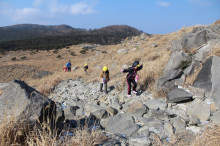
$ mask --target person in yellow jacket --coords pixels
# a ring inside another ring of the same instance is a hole
[[[100,74],[100,92],[104,91],[102,89],[104,84],[104,90],[106,94],[108,93],[107,88],[107,82],[110,80],[109,75],[109,71],[107,66],[104,66]]]

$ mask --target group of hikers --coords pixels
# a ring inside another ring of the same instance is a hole
[[[130,67],[127,69],[121,69],[121,72],[124,73],[128,73],[126,77],[126,79],[128,86],[127,96],[130,97],[131,97],[131,89],[134,94],[137,94],[137,89],[136,91],[138,78],[137,72],[143,68],[143,65],[138,63],[140,62],[138,61],[134,61],[134,64],[133,62],[132,67]],[[108,93],[107,88],[107,81],[108,83],[110,79],[109,75],[109,71],[107,66],[104,66],[102,69],[102,70],[99,77],[100,79],[100,86],[99,91],[102,92],[103,92],[103,85],[104,87],[104,91],[106,94]],[[71,61],[69,60],[66,65],[63,69],[65,71],[71,72]],[[88,64],[85,64],[83,68],[84,68],[85,73],[87,74],[88,66]],[[133,88],[132,89],[131,84],[133,84]]]

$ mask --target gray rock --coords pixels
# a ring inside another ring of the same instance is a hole
[[[128,52],[128,50],[126,49],[120,49],[116,52],[119,54],[127,54]]]
[[[184,121],[189,122],[189,118],[186,113],[186,112],[180,109],[169,109],[165,112],[167,112],[167,115],[172,116],[178,116],[184,120]]]
[[[220,124],[220,111],[216,111],[218,112],[215,112],[211,118],[209,119],[211,119],[213,123],[218,124]]]
[[[159,45],[153,43],[149,45],[149,47],[154,48],[158,46]]]
[[[179,133],[185,130],[186,126],[185,120],[184,122],[181,118],[176,117],[172,119],[171,118],[171,123],[175,129],[175,133]]]
[[[208,42],[210,40],[215,39],[220,37],[219,32],[219,25],[214,25],[216,26],[200,27],[194,28],[192,32],[185,35],[182,40],[182,48],[187,49],[185,50],[190,50],[192,48],[197,48]],[[213,29],[212,29],[213,27],[217,27]]]
[[[132,117],[127,114],[118,114],[112,117],[109,117],[109,119],[107,124],[105,128],[107,132],[114,133],[118,133],[123,134],[129,137],[133,134],[139,129],[137,125],[134,122],[132,118]]]
[[[151,141],[146,137],[142,136],[137,136],[135,137],[130,137],[128,141],[129,145],[132,146],[138,146],[136,145],[141,146],[150,146],[151,145]]]
[[[153,110],[149,110],[148,113],[143,116],[144,117],[152,119],[156,119],[164,121],[169,121],[169,118],[166,112],[166,111],[161,110],[157,110],[151,109]]]
[[[148,135],[150,134],[147,126],[143,126],[145,127],[141,127],[138,131],[138,135],[146,137],[150,136]]]
[[[106,110],[105,109],[102,109],[98,110],[94,112],[90,113],[93,115],[97,118],[100,119],[109,117],[108,116],[108,114]]]
[[[140,36],[141,40],[144,40],[146,38],[146,34],[144,33],[143,32]]]
[[[187,108],[187,114],[191,117],[195,117],[199,119],[201,121],[207,121],[210,117],[210,106],[205,102],[199,99],[195,99]]]
[[[163,110],[165,110],[167,106],[167,105],[168,104],[163,101],[159,99],[153,99],[151,100],[150,100],[145,104],[149,109],[153,109],[158,110],[158,109]]]
[[[127,113],[128,113],[132,115],[138,117],[136,116],[141,116],[145,113],[147,112],[147,108],[142,102],[138,100],[136,100],[132,101],[132,103],[128,106]]]
[[[107,109],[106,107],[106,111],[112,116],[116,115],[118,112],[117,110],[112,107],[108,107]]]
[[[167,100],[167,101],[173,103],[180,102],[184,101],[189,100],[191,99],[193,95],[190,93],[182,89],[177,88],[172,90],[168,93]]]
[[[73,68],[72,66],[72,71],[74,71],[78,69],[79,67],[78,66],[74,66]]]
[[[192,87],[194,86],[189,86],[189,89],[192,94],[193,92],[193,98],[198,98],[202,100],[205,100],[206,96],[205,98],[205,90],[200,88]]]
[[[170,123],[166,122],[168,123],[164,123],[164,127],[165,133],[168,137],[172,136],[174,134],[173,129],[173,127]]]
[[[86,104],[84,107],[85,114],[88,115],[91,113],[93,113],[99,110],[103,109],[103,108],[97,105],[91,104]]]
[[[212,56],[207,59],[203,65],[203,67],[197,76],[193,84],[194,87],[200,88],[205,90],[207,96],[213,98],[213,99],[219,107],[220,105],[220,100],[219,96],[220,92],[220,78],[219,74],[220,70],[220,57],[214,56]]]
[[[64,114],[60,104],[58,102],[57,104],[51,100],[45,97],[34,89],[29,86],[25,83],[19,80],[15,80],[11,82],[5,88],[4,92],[2,96],[0,96],[0,120],[6,119],[4,118],[9,118],[8,121],[12,115],[15,121],[15,122],[20,121],[26,121],[31,123],[44,122],[45,119],[49,119],[50,125],[51,123],[51,128],[54,126],[59,126],[64,120]],[[55,125],[54,123],[55,120]]]

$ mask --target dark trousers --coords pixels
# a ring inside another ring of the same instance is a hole
[[[68,72],[71,72],[71,67],[68,67]]]
[[[103,83],[100,83],[100,91],[102,91],[103,85],[104,83],[104,90],[106,94],[107,92],[107,82]]]
[[[131,82],[133,85],[133,90],[136,91],[137,84],[134,79],[127,79],[128,89],[128,95],[131,95]]]

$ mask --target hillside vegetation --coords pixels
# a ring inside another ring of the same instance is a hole
[[[115,44],[120,43],[124,38],[139,35],[142,33],[141,31],[129,26],[123,25],[116,25],[104,27],[100,29],[87,30],[83,29],[76,29],[66,25],[51,26],[47,26],[27,24],[18,25],[5,27],[0,28],[0,51],[2,52],[6,51],[25,50],[41,50],[60,49],[69,46],[84,43],[93,43],[106,45],[111,44]]]

